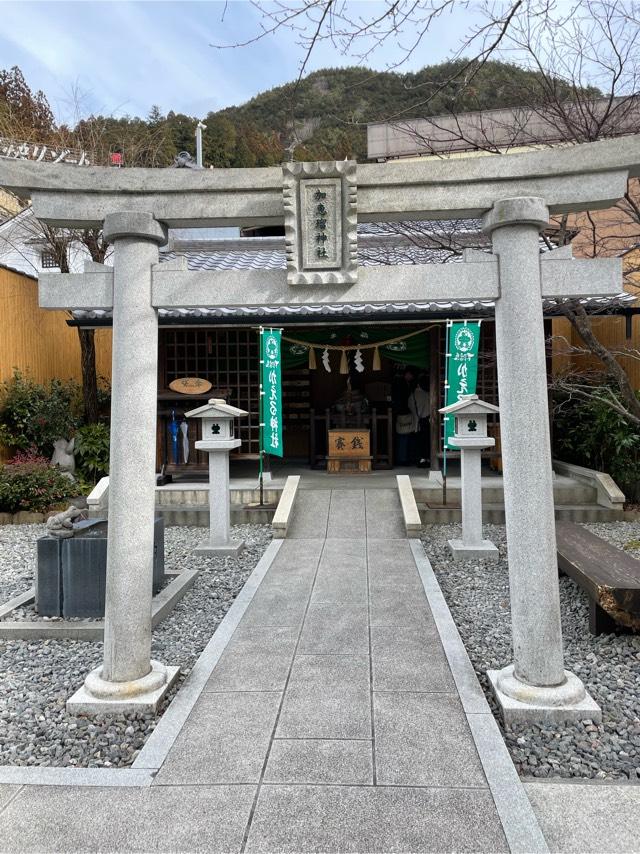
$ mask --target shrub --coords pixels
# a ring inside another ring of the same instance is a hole
[[[610,474],[630,500],[638,500],[640,496],[640,431],[621,415],[603,402],[597,401],[566,400],[557,405],[554,417],[554,443],[556,454],[565,461],[583,465]]]
[[[31,458],[31,461],[13,461],[0,468],[0,512],[14,513],[20,511],[44,512],[64,500],[77,495],[79,488],[48,462]]]
[[[80,426],[75,435],[75,448],[77,471],[82,479],[95,484],[99,478],[107,474],[109,469],[110,436],[109,427],[102,423]]]
[[[40,385],[16,370],[11,380],[4,382],[0,388],[0,443],[22,450],[34,450],[45,456],[50,456],[53,451],[53,442],[59,438],[70,438],[80,422],[81,406],[81,397],[79,385],[73,381],[63,382],[56,379],[51,381],[46,385]]]

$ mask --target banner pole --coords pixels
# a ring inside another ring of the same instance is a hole
[[[450,415],[445,415],[443,422],[444,432],[443,455],[443,478],[442,501],[444,507],[447,503],[447,451],[448,439],[447,422]],[[445,406],[448,405],[448,397],[447,392],[449,384],[449,360],[451,355],[450,346],[450,334],[452,325],[452,321],[448,319],[447,324],[446,338],[445,357],[445,379],[444,390]]]
[[[260,366],[259,373],[260,377],[259,384],[259,506],[264,506],[264,494],[263,475],[264,437],[263,433],[264,429],[264,405],[263,400],[264,396],[263,381],[263,366],[264,362],[263,343],[263,337],[264,329],[260,325],[259,332],[259,362]]]

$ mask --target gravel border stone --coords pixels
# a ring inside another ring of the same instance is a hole
[[[157,722],[159,715],[105,715],[89,718],[66,714],[65,700],[81,685],[87,673],[101,662],[102,642],[60,641],[0,641],[0,765],[83,767],[127,767],[134,761]],[[244,524],[231,527],[233,536],[245,540],[246,548],[237,558],[195,556],[192,548],[202,539],[202,529],[197,527],[170,527],[165,530],[165,564],[167,570],[201,569],[193,587],[178,604],[170,616],[154,629],[152,655],[160,661],[181,667],[181,678],[161,709],[162,713],[186,677],[271,540],[271,530],[269,525]],[[44,525],[0,526],[0,590],[6,599],[32,585],[36,538],[42,535]]]
[[[496,563],[480,560],[453,562],[447,550],[447,540],[460,537],[461,527],[453,524],[424,526],[422,537],[424,546],[475,670],[502,731],[513,761],[521,776],[608,779],[640,781],[640,636],[631,634],[591,635],[588,628],[588,596],[567,576],[560,576],[560,594],[566,666],[580,677],[604,712],[601,726],[587,721],[561,727],[521,725],[503,726],[486,677],[487,669],[499,669],[512,661],[508,571],[504,525],[485,525],[484,532],[500,549],[500,561]],[[640,558],[640,549],[628,548],[628,542],[640,539],[640,522],[611,522],[585,525],[594,533],[630,553]]]

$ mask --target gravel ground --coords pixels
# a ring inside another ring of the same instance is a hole
[[[500,548],[500,561],[496,564],[480,561],[452,562],[445,542],[461,535],[460,525],[431,525],[424,528],[423,542],[474,667],[500,725],[512,758],[520,775],[526,777],[560,777],[640,780],[640,635],[627,634],[592,636],[588,629],[588,598],[573,580],[560,576],[560,593],[566,666],[580,677],[603,711],[603,721],[600,726],[587,721],[561,728],[517,725],[505,729],[498,715],[485,675],[486,669],[499,669],[512,661],[510,615],[505,529],[503,525],[484,525],[485,535]],[[639,558],[640,522],[615,522],[585,525],[593,532],[620,548],[632,543],[625,551]]]
[[[67,715],[64,702],[81,684],[88,671],[101,662],[102,643],[69,641],[0,641],[0,765],[43,765],[93,767],[122,767],[132,764],[159,718],[152,715],[107,715],[90,718]],[[165,703],[166,707],[222,619],[271,540],[270,526],[248,524],[233,526],[233,537],[245,540],[246,548],[238,558],[218,558],[196,557],[191,550],[203,537],[203,528],[170,527],[165,530],[165,563],[167,569],[202,569],[193,587],[178,604],[170,616],[154,630],[152,654],[157,660],[182,667],[180,680]],[[3,601],[31,586],[36,538],[42,534],[43,525],[0,526],[0,589]]]
[[[0,604],[4,603],[15,596],[30,589],[33,585],[35,565],[36,548],[35,544],[37,539],[45,534],[47,527],[43,524],[32,524],[28,525],[0,525]]]

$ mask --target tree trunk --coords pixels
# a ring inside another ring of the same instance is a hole
[[[77,328],[80,342],[81,352],[82,383],[85,423],[94,424],[98,422],[98,401],[94,329]]]
[[[622,365],[618,362],[613,353],[599,341],[593,331],[590,318],[583,306],[578,305],[571,308],[566,308],[564,313],[573,327],[577,331],[587,348],[602,362],[611,378],[616,383],[623,400],[623,404],[633,421],[637,423],[640,419],[640,401],[637,397],[627,373]]]

